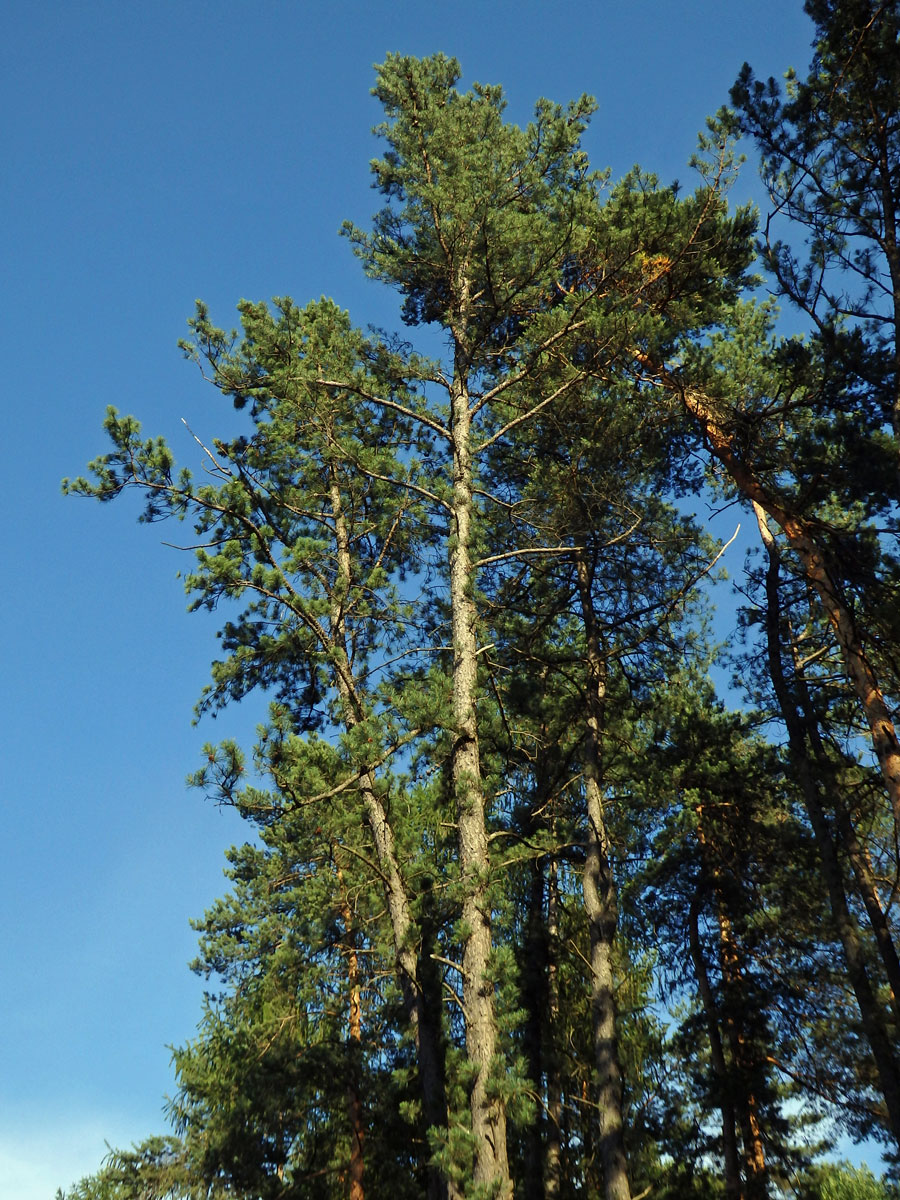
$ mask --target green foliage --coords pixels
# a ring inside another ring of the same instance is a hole
[[[196,1039],[174,1051],[178,1090],[169,1108],[178,1136],[111,1156],[71,1200],[217,1196],[327,1199],[362,1187],[370,1198],[504,1194],[573,1198],[616,1188],[608,1128],[622,1119],[632,1188],[662,1196],[765,1195],[806,1167],[805,1128],[788,1099],[858,1125],[878,1101],[849,1001],[798,779],[759,715],[727,713],[709,683],[703,581],[715,572],[717,549],[684,503],[704,485],[712,426],[735,462],[815,528],[862,611],[872,657],[893,678],[895,556],[877,522],[892,515],[884,416],[884,339],[854,322],[878,313],[875,258],[847,250],[847,216],[820,202],[843,163],[813,131],[826,85],[841,92],[832,60],[845,7],[809,4],[823,37],[809,84],[792,81],[787,102],[744,73],[734,97],[743,115],[719,114],[701,141],[698,190],[685,197],[637,168],[615,185],[591,168],[580,145],[594,102],[539,103],[524,130],[505,120],[502,89],[478,84],[461,93],[456,60],[390,55],[377,70],[381,151],[371,168],[384,204],[368,230],[344,227],[367,275],[396,289],[407,326],[438,325],[449,351],[434,361],[382,333],[362,333],[333,301],[240,303],[240,331],[219,329],[199,302],[182,351],[248,420],[241,436],[201,446],[201,471],[178,470],[168,445],[110,409],[105,426],[113,448],[65,489],[106,501],[131,488],[144,496],[143,520],[190,520],[196,535],[189,605],[222,613],[221,651],[197,710],[214,712],[260,688],[273,701],[251,758],[232,742],[206,746],[191,783],[248,820],[249,840],[228,853],[230,891],[200,918],[197,970],[211,985]],[[814,232],[809,269],[778,244],[764,250],[769,267],[816,326],[809,340],[777,341],[772,306],[752,301],[754,214],[726,208],[737,129],[754,133],[788,212]],[[841,729],[824,753],[877,866],[889,877],[891,853],[883,800],[854,747],[860,726],[838,671],[831,628],[814,612],[807,679],[822,728]],[[850,320],[820,313],[816,280],[851,269],[868,280]],[[838,1169],[805,1175],[814,1196],[869,1195],[870,1177]],[[809,619],[809,588],[792,576],[783,612]],[[703,439],[684,397],[701,388],[711,415]],[[485,1173],[502,1134],[509,1141],[510,1167]],[[761,706],[768,688],[757,662],[745,675]],[[589,899],[591,862],[602,879],[602,899]],[[612,979],[599,997],[598,946]],[[600,1032],[602,1007],[614,1014],[614,1036]],[[622,1087],[603,1075],[612,1058]]]
[[[57,1192],[57,1200],[221,1200],[227,1193],[215,1184],[208,1186],[198,1180],[182,1143],[177,1138],[166,1136],[150,1138],[126,1151],[111,1148],[97,1174],[83,1179],[69,1190]]]
[[[812,1172],[810,1182],[804,1185],[800,1193],[802,1200],[894,1200],[898,1194],[896,1186],[876,1177],[867,1166],[854,1167],[847,1163],[836,1163],[819,1166]]]

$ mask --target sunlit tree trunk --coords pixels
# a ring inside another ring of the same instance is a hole
[[[451,755],[451,773],[456,810],[462,894],[463,956],[463,1004],[465,1016],[467,1058],[476,1071],[470,1094],[471,1121],[475,1147],[475,1184],[484,1188],[496,1188],[501,1200],[512,1194],[507,1155],[505,1105],[489,1086],[490,1076],[497,1068],[497,1027],[493,981],[490,974],[492,928],[489,883],[490,868],[476,711],[477,685],[477,617],[472,556],[473,474],[471,451],[471,417],[466,379],[467,365],[463,351],[457,343],[453,385],[451,391],[452,485],[449,573],[453,657],[452,676],[453,745]]]
[[[859,702],[890,801],[896,829],[900,835],[900,742],[874,668],[863,647],[853,614],[848,606],[808,523],[779,503],[736,450],[733,441],[716,416],[712,404],[701,392],[685,385],[672,373],[638,355],[639,360],[653,371],[665,386],[680,396],[687,411],[698,423],[713,454],[724,467],[743,496],[778,524],[819,602],[835,637],[849,682]]]

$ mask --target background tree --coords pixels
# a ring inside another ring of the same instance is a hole
[[[808,339],[783,343],[771,356],[774,380],[758,392],[758,418],[736,437],[719,425],[719,454],[730,436],[731,477],[755,504],[768,559],[769,661],[781,716],[788,728],[794,769],[801,773],[837,917],[880,1077],[895,1141],[898,1137],[896,1067],[891,1049],[896,1012],[878,996],[885,984],[896,1002],[898,976],[895,922],[897,825],[896,672],[897,348],[900,278],[896,239],[900,90],[896,51],[900,14],[896,3],[839,2],[805,4],[815,24],[814,57],[806,80],[789,72],[785,98],[774,80],[760,84],[746,65],[732,92],[738,129],[752,137],[773,205],[759,249],[781,295],[810,322]],[[851,780],[866,776],[858,750],[860,736],[868,736],[884,776],[881,796]],[[838,648],[846,683],[836,681],[830,644]],[[856,930],[857,914],[875,938],[870,948]],[[859,700],[858,717],[847,710],[847,687]],[[791,580],[798,564],[806,590]]]

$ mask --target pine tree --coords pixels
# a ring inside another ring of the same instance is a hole
[[[533,874],[532,919],[546,916],[547,990],[525,1011],[557,1013],[559,1030],[528,1053],[561,1133],[544,1158],[548,1191],[560,1193],[566,1150],[580,1180],[620,1200],[630,1195],[615,999],[617,965],[615,855],[605,807],[614,776],[607,759],[615,696],[635,685],[628,664],[658,680],[663,656],[684,653],[692,639],[677,622],[711,558],[692,527],[654,498],[688,439],[666,407],[644,422],[660,383],[671,390],[668,365],[649,378],[647,364],[688,358],[729,316],[750,260],[751,217],[726,212],[727,147],[693,197],[635,170],[605,197],[578,144],[593,105],[585,97],[565,108],[540,100],[526,129],[504,121],[501,89],[479,85],[461,94],[455,60],[387,57],[374,89],[386,112],[374,181],[386,200],[370,231],[345,229],[368,274],[401,292],[406,323],[436,325],[448,344],[446,360],[430,361],[382,334],[363,335],[332,302],[241,304],[242,335],[224,333],[199,305],[185,350],[251,420],[244,436],[202,447],[209,483],[176,471],[162,439],[142,439],[137,422],[110,411],[106,427],[114,445],[71,490],[107,501],[129,487],[146,494],[145,519],[190,518],[197,534],[196,565],[186,582],[195,607],[226,609],[221,658],[199,708],[212,711],[261,687],[276,697],[255,766],[271,786],[249,784],[236,746],[211,747],[198,781],[263,829],[269,853],[235,852],[239,897],[212,911],[204,950],[228,993],[179,1060],[183,1132],[208,1129],[224,1113],[216,1168],[240,1187],[316,1186],[343,1163],[358,1192],[388,1187],[369,1170],[361,1080],[378,1092],[384,1063],[403,1073],[384,1015],[380,1046],[361,1075],[363,1012],[388,1013],[368,967],[390,960],[414,1054],[421,1108],[404,1099],[415,1132],[408,1170],[435,1196],[509,1197],[518,1170],[508,1150],[526,1114],[511,932],[523,918],[509,881]],[[510,613],[538,622],[554,722],[564,713],[570,728],[542,738],[542,768],[575,770],[578,786],[550,790],[555,820],[529,845],[545,785],[506,718],[510,689],[500,672],[528,688],[535,673],[513,662]],[[306,1046],[321,1067],[300,1107],[282,1109],[277,1088],[246,1077],[272,1037],[268,1066]],[[564,920],[588,936],[594,1033],[575,994],[585,975],[561,957]],[[572,997],[573,1043],[586,1046],[597,1079],[558,1069],[567,986]],[[245,1089],[259,1098],[259,1121],[232,1152],[235,1112],[222,1099]],[[233,973],[244,951],[229,930],[244,924],[258,964],[246,988]],[[537,788],[517,809],[503,802],[512,783]],[[527,609],[521,585],[542,590],[550,610]],[[276,877],[299,881],[286,918]],[[342,997],[332,1013],[315,998],[329,991]],[[604,515],[619,471],[621,503]],[[283,943],[262,937],[269,925],[284,929]],[[566,841],[582,849],[581,863],[561,851]],[[566,912],[578,878],[583,900]],[[637,469],[639,449],[653,466]]]
[[[898,4],[851,0],[810,0],[804,7],[815,23],[814,57],[806,80],[789,73],[786,99],[773,79],[762,85],[746,65],[732,92],[737,128],[753,138],[774,207],[761,250],[781,294],[811,321],[807,344],[795,343],[781,349],[779,397],[768,400],[765,421],[776,417],[788,434],[779,440],[792,456],[789,490],[760,468],[757,444],[750,455],[737,453],[733,436],[696,397],[697,416],[714,435],[716,451],[745,495],[756,502],[781,529],[817,595],[841,652],[847,677],[857,695],[882,772],[895,823],[900,825],[900,754],[892,715],[899,681],[890,646],[896,642],[896,558],[888,537],[896,528],[900,377],[897,358],[900,321],[900,259],[896,226],[900,202],[900,78],[896,50],[900,19]],[[808,244],[804,258],[794,246],[800,234]]]
[[[760,250],[780,296],[809,322],[808,338],[784,343],[769,355],[772,377],[741,412],[709,397],[694,396],[694,410],[734,483],[755,506],[768,561],[766,630],[772,684],[821,852],[825,879],[875,1060],[895,1140],[900,1138],[895,1041],[898,962],[890,889],[876,880],[895,873],[900,761],[895,724],[899,680],[895,658],[898,579],[895,546],[897,503],[900,256],[897,245],[900,77],[897,59],[900,8],[861,0],[811,0],[804,6],[815,24],[814,56],[806,79],[790,71],[785,96],[775,81],[757,82],[746,64],[732,92],[737,129],[753,138],[772,205]],[[859,738],[866,736],[882,771],[881,798],[859,759]],[[878,998],[881,976],[887,984],[895,1012],[890,1017]],[[846,683],[835,688],[832,666],[836,650]],[[806,594],[790,600],[797,575],[807,583]],[[875,945],[869,949],[860,922],[870,927]]]

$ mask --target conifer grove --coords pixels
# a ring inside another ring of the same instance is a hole
[[[220,615],[220,651],[198,709],[214,712],[261,689],[271,703],[255,746],[209,745],[191,782],[246,820],[247,840],[228,852],[229,891],[195,922],[208,998],[194,1040],[176,1050],[170,1133],[110,1156],[64,1200],[467,1200],[881,1198],[897,1195],[888,1181],[821,1161],[830,1137],[869,1139],[900,1163],[900,745],[895,724],[900,692],[900,0],[806,0],[815,45],[807,74],[761,83],[746,66],[700,142],[691,192],[636,169],[618,181],[592,167],[581,145],[594,101],[538,102],[526,128],[506,121],[500,86],[462,87],[454,58],[387,56],[373,87],[384,113],[372,172],[381,205],[368,228],[342,229],[364,272],[399,298],[396,332],[363,330],[332,300],[241,302],[239,330],[220,329],[199,301],[182,350],[246,423],[240,437],[199,441],[194,471],[176,465],[167,443],[110,408],[107,451],[66,489],[104,501],[136,489],[149,522],[171,517],[188,525],[190,606]],[[723,549],[704,528],[710,506],[731,506],[757,542],[738,583],[740,637],[714,645],[709,595]],[[741,152],[771,198],[769,215],[728,205]],[[777,310],[803,332],[783,336]]]

